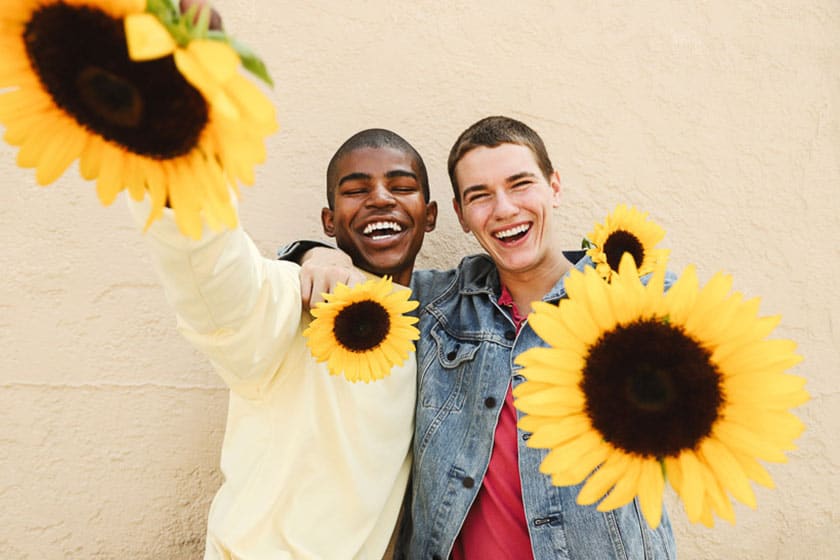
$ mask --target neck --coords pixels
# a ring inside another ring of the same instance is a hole
[[[521,272],[514,272],[499,270],[500,281],[508,290],[513,298],[517,308],[521,314],[525,315],[531,312],[531,302],[540,301],[554,286],[560,279],[573,265],[561,253],[561,257],[554,262],[548,267]]]
[[[400,285],[408,287],[410,285],[412,273],[413,268],[405,269],[394,275],[393,282]]]

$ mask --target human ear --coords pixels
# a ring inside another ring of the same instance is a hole
[[[559,172],[555,170],[552,173],[549,178],[549,184],[553,192],[552,196],[553,200],[552,206],[556,208],[560,206],[560,203],[562,192],[561,182]]]
[[[321,214],[321,218],[323,230],[326,235],[330,237],[335,237],[334,212],[327,207],[323,207]]]
[[[425,232],[430,232],[434,230],[436,226],[436,222],[438,211],[438,209],[436,201],[432,201],[427,204],[426,211],[426,219]]]
[[[457,199],[453,198],[452,201],[453,207],[458,218],[460,224],[464,233],[469,233],[470,229],[464,221],[462,208],[460,203]]]

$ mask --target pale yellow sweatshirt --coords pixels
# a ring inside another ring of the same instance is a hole
[[[205,353],[230,389],[227,425],[221,456],[224,482],[213,500],[209,515],[205,559],[381,559],[395,528],[410,469],[416,370],[414,353],[388,377],[375,383],[350,383],[342,377],[330,376],[324,366],[313,361],[301,334],[311,319],[301,308],[297,265],[264,258],[241,228],[221,233],[206,230],[200,242],[181,236],[168,210],[145,234],[168,299],[176,312],[180,331],[196,348]],[[140,226],[148,214],[148,205],[129,202]]]

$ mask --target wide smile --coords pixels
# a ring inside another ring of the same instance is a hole
[[[397,238],[407,229],[398,222],[391,220],[377,220],[369,223],[362,229],[361,233],[370,240],[378,242],[386,242]]]
[[[492,233],[493,237],[504,245],[510,245],[514,244],[527,236],[532,227],[533,223],[527,222],[510,226]]]

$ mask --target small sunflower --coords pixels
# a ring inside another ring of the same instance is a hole
[[[64,0],[7,0],[0,14],[0,123],[6,127],[4,140],[20,148],[16,162],[22,167],[35,168],[38,183],[45,186],[57,180],[77,158],[83,179],[96,180],[97,195],[106,206],[125,188],[138,201],[149,191],[153,207],[147,225],[159,217],[166,203],[172,207],[181,232],[199,238],[204,217],[213,228],[236,225],[236,215],[230,200],[230,188],[237,189],[237,182],[253,183],[253,166],[265,159],[264,137],[277,128],[273,106],[257,87],[241,75],[238,67],[252,58],[222,33],[207,30],[207,15],[196,20],[181,13],[167,0]]]
[[[313,355],[318,362],[326,361],[331,375],[343,374],[349,381],[376,381],[389,375],[393,366],[403,364],[414,347],[413,340],[419,339],[419,332],[413,325],[419,319],[402,314],[417,308],[418,302],[409,300],[410,291],[406,289],[393,290],[393,283],[389,277],[367,281],[351,288],[339,283],[334,293],[324,295],[325,302],[319,304],[311,312],[315,318],[303,334]]]
[[[657,224],[647,219],[647,214],[620,203],[612,213],[608,215],[604,224],[597,224],[584,242],[584,247],[588,248],[587,255],[591,257],[600,275],[608,281],[618,268],[622,255],[626,252],[632,255],[640,275],[645,275],[653,271],[657,262],[666,260],[668,254],[667,250],[654,248],[664,237],[666,231]]]
[[[804,378],[784,372],[801,360],[792,341],[766,339],[778,323],[778,317],[758,317],[758,299],[744,301],[739,293],[730,293],[731,277],[718,273],[701,289],[692,266],[663,294],[664,266],[658,265],[646,287],[642,284],[631,255],[625,255],[611,283],[607,283],[591,268],[572,272],[565,282],[568,298],[555,305],[537,302],[528,322],[549,347],[529,349],[517,359],[527,380],[514,389],[515,405],[524,415],[519,428],[533,433],[527,445],[550,450],[539,467],[557,486],[585,483],[577,498],[581,505],[597,504],[600,512],[618,508],[638,495],[643,515],[653,528],[659,524],[666,476],[682,500],[689,520],[712,526],[714,513],[734,524],[734,512],[727,494],[754,508],[757,504],[749,480],[772,488],[772,479],[758,461],[782,462],[805,426],[788,409],[808,401]]]

